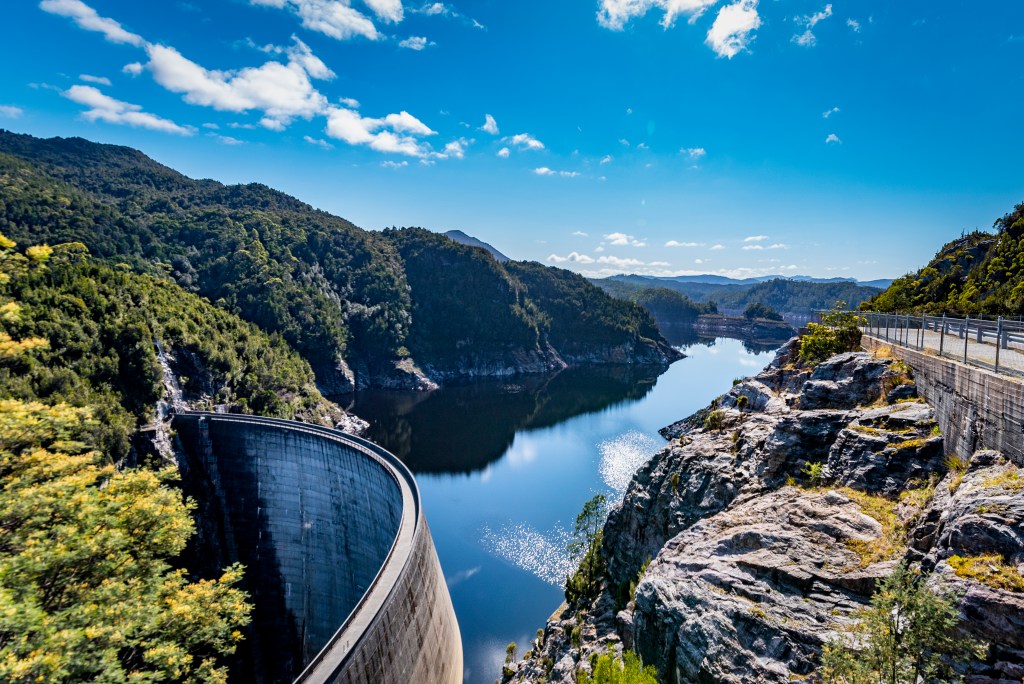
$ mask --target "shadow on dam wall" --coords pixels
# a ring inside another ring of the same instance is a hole
[[[295,422],[223,414],[183,413],[173,418],[180,445],[180,466],[185,492],[198,502],[198,533],[189,551],[188,563],[212,576],[236,560],[246,566],[244,585],[254,603],[253,622],[231,668],[233,681],[273,684],[280,682],[426,683],[455,684],[462,681],[461,639],[451,603],[411,474],[395,457],[374,444],[332,430]]]

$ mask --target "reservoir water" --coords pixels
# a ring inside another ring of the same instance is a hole
[[[634,471],[666,444],[656,430],[698,410],[731,387],[733,379],[754,374],[771,360],[772,347],[757,347],[726,338],[682,348],[688,356],[662,373],[627,368],[575,369],[544,378],[528,377],[447,387],[431,394],[389,391],[364,392],[357,396],[353,411],[371,423],[369,437],[400,457],[416,474],[431,531],[459,621],[465,652],[465,681],[474,684],[491,684],[499,678],[507,644],[517,642],[520,654],[564,598],[561,583],[571,568],[565,548],[568,532],[585,501],[602,492],[612,501],[620,499]]]

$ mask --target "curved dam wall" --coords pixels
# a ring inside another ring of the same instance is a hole
[[[246,565],[245,586],[254,600],[253,622],[232,672],[239,681],[325,683],[429,682],[458,684],[463,680],[460,632],[411,473],[392,455],[374,444],[336,431],[300,423],[225,414],[182,413],[173,418],[181,448],[181,470],[186,493],[199,502],[200,537],[193,552],[207,568],[220,568],[236,560]]]

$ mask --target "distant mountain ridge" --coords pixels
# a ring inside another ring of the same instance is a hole
[[[460,230],[449,230],[443,234],[457,243],[473,247],[478,247],[483,249],[490,253],[499,263],[505,263],[512,260],[491,245],[465,233]]]
[[[590,281],[614,296],[633,301],[640,301],[637,291],[671,290],[701,306],[714,303],[720,313],[738,317],[750,304],[762,304],[781,314],[791,324],[798,325],[814,318],[819,311],[830,309],[839,301],[848,307],[855,307],[879,293],[881,289],[842,279],[814,279],[807,277],[785,278],[767,278],[763,277],[738,280],[715,275],[702,276],[657,277],[636,275],[623,275]]]
[[[667,281],[721,285],[752,285],[773,280],[786,280],[798,282],[825,283],[853,283],[860,286],[873,287],[880,289],[886,289],[892,283],[894,279],[878,279],[867,281],[860,281],[853,278],[836,277],[832,278],[821,278],[803,275],[790,276],[780,275],[770,275],[738,279],[714,274],[705,274],[674,276],[652,276],[632,274],[618,274],[606,278],[627,281],[634,281],[642,279],[654,282]]]

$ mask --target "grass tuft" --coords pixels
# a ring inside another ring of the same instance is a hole
[[[1000,554],[986,554],[978,556],[964,557],[956,555],[949,558],[948,562],[958,577],[972,579],[994,588],[1019,593],[1024,593],[1024,579],[1017,569],[1006,564]]]

